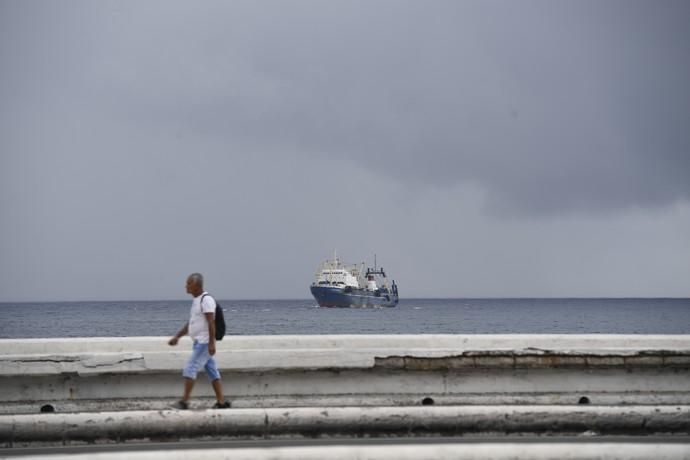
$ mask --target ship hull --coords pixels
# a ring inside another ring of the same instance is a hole
[[[395,307],[398,302],[398,296],[388,292],[383,292],[377,296],[374,292],[362,289],[353,289],[349,292],[345,292],[343,288],[336,287],[314,286],[310,286],[311,292],[320,307]]]

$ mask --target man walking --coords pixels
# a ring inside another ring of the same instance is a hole
[[[176,345],[180,337],[189,334],[193,341],[193,351],[183,371],[184,383],[184,393],[182,399],[173,406],[179,409],[189,409],[189,400],[198,372],[204,367],[213,387],[217,401],[213,408],[229,408],[230,404],[224,399],[220,373],[217,368],[216,362],[213,356],[216,351],[215,326],[215,314],[216,304],[214,299],[203,290],[203,276],[199,273],[193,273],[187,278],[186,287],[187,293],[193,296],[189,322],[167,343],[172,346]]]

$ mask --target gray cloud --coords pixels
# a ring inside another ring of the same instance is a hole
[[[144,275],[150,286],[133,289],[134,296],[163,296],[178,289],[179,278],[203,265],[233,286],[233,296],[301,296],[314,265],[335,247],[357,259],[384,252],[403,278],[420,280],[409,292],[419,295],[535,295],[682,293],[689,251],[685,234],[690,187],[690,61],[689,3],[683,1],[433,2],[366,1],[98,2],[4,1],[0,2],[0,124],[2,292],[25,290],[35,297],[95,296],[115,298]],[[269,289],[255,275],[270,265],[295,267],[273,280]],[[642,230],[613,245],[633,223],[653,236],[641,246]],[[83,294],[69,285],[76,277],[91,286]],[[637,259],[648,262],[643,276],[629,268]],[[586,268],[612,260],[618,263],[590,274]],[[600,230],[609,246],[588,236]],[[571,264],[552,259],[556,253]],[[645,287],[639,279],[656,280]]]
[[[33,47],[39,79],[50,76],[52,85],[61,85],[74,104],[96,102],[102,111],[151,129],[185,129],[223,138],[240,139],[261,149],[264,145],[291,145],[308,155],[330,157],[335,155],[375,165],[395,179],[424,186],[472,181],[485,187],[495,207],[530,213],[607,210],[629,206],[659,206],[690,197],[690,54],[690,35],[686,26],[690,11],[687,2],[536,2],[502,3],[442,2],[395,2],[294,2],[178,4],[165,3],[80,5],[70,9],[42,4],[35,19],[49,41],[41,42],[27,29],[21,34]]]
[[[549,214],[573,211],[597,212],[632,206],[655,207],[690,198],[690,87],[690,37],[685,23],[690,14],[687,2],[523,2],[519,3],[453,2],[381,2],[374,6],[365,2],[267,2],[260,5],[238,2],[205,5],[148,3],[135,9],[112,4],[66,18],[77,30],[85,15],[91,26],[70,38],[70,51],[58,41],[60,57],[78,96],[98,102],[107,114],[152,129],[177,129],[241,141],[259,151],[266,146],[290,146],[312,157],[341,157],[359,163],[367,162],[399,181],[420,186],[474,182],[487,189],[490,208],[503,212]]]

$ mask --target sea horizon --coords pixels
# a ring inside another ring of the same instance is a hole
[[[661,300],[665,299],[682,300],[690,300],[690,296],[474,296],[464,297],[460,296],[440,297],[432,297],[421,296],[417,297],[401,297],[400,300],[414,301],[415,300],[630,300],[634,299],[647,300]],[[177,302],[190,300],[190,296],[185,297],[162,299],[104,299],[64,300],[0,300],[0,305],[11,304],[56,303],[103,303],[112,302],[116,303],[125,302]],[[248,301],[304,301],[313,300],[313,298],[308,296],[302,297],[272,297],[250,298],[236,298],[218,297],[214,296],[212,292],[209,292],[216,300],[221,301],[241,302]]]
[[[473,334],[554,333],[582,334],[595,333],[626,334],[690,334],[690,298],[543,298],[402,298],[396,307],[341,308],[319,307],[314,299],[256,299],[232,300],[219,298],[218,302],[223,308],[229,335],[342,334]],[[189,319],[190,298],[173,300],[118,301],[0,302],[0,338],[128,336],[172,335]]]

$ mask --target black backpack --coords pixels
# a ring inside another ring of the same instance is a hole
[[[215,316],[215,339],[219,341],[222,340],[226,332],[226,326],[224,318],[223,311],[220,305],[216,301]],[[204,297],[209,294],[203,294],[200,303],[200,308]]]

